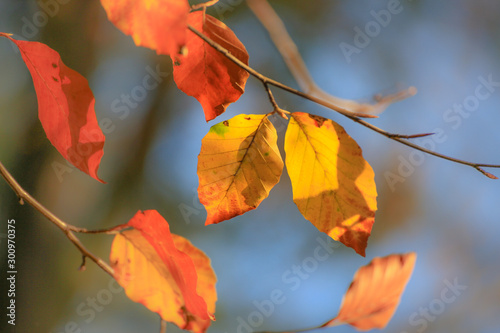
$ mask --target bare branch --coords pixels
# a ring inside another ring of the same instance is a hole
[[[415,149],[436,157],[472,167],[493,180],[495,176],[482,170],[483,167],[496,168],[500,168],[500,165],[479,163],[470,162],[447,156],[433,151],[420,146],[407,140],[415,137],[426,136],[428,133],[406,136],[401,134],[391,133],[377,127],[359,118],[378,118],[375,116],[365,114],[353,113],[346,109],[305,93],[299,91],[267,77],[257,71],[239,60],[226,49],[200,32],[192,26],[188,24],[188,29],[190,30],[212,47],[253,76],[260,80],[265,85],[272,85],[308,100],[337,112],[365,127],[378,133],[390,139]]]
[[[411,139],[424,137],[433,135],[436,133],[423,133],[419,134],[407,135],[399,134],[395,134],[391,135],[391,138]]]
[[[265,89],[269,97],[270,101],[270,102],[273,106],[275,112],[279,113],[279,115],[283,118],[288,120],[287,114],[291,113],[287,111],[280,108],[277,103],[268,84],[267,83],[263,83]]]
[[[88,257],[97,264],[100,268],[113,277],[113,269],[104,261],[90,252],[75,235],[72,230],[77,228],[69,225],[61,220],[41,204],[22,188],[19,184],[0,161],[0,173],[18,197],[23,201],[29,204],[47,218],[51,222],[58,227],[77,248],[81,253],[83,257],[80,269],[85,266],[85,258]]]
[[[91,230],[84,228],[77,227],[72,225],[67,225],[68,229],[73,232],[79,233],[92,234],[116,234],[123,230],[124,229],[131,228],[125,225],[120,225],[109,228],[99,229],[95,230]]]
[[[233,55],[226,49],[203,34],[192,26],[188,24],[188,29],[194,33],[212,47],[242,68],[265,84],[269,84],[316,103],[346,116],[352,116],[364,118],[379,118],[376,116],[351,112],[351,111],[315,97],[292,88],[272,79],[269,78],[261,74],[241,61]]]
[[[375,104],[360,103],[352,100],[343,99],[332,95],[321,89],[315,82],[308,70],[300,54],[296,45],[288,33],[284,24],[280,18],[270,5],[267,0],[247,0],[248,5],[267,30],[273,42],[277,48],[295,79],[303,91],[308,94],[357,113],[372,114],[377,114],[383,111],[391,104],[395,102],[412,96],[416,94],[416,87],[411,87],[391,95],[383,96],[375,96]]]

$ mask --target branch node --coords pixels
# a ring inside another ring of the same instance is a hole
[[[287,111],[280,108],[274,110],[277,112],[278,112],[279,115],[286,120],[288,120],[288,118],[287,114],[289,114],[291,113]]]

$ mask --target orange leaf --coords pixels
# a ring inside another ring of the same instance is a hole
[[[147,1],[125,0],[101,0],[101,3],[105,10],[109,20],[125,34],[132,36],[136,45],[147,47],[154,50],[159,54],[164,54],[174,56],[179,54],[186,41],[187,19],[190,8],[187,0],[163,0]]]
[[[278,182],[282,172],[283,164],[277,145],[277,135],[276,130],[266,115],[247,115],[241,114],[233,118],[214,125],[203,139],[201,150],[198,160],[198,166],[199,186],[198,190],[200,201],[207,210],[206,225],[220,222],[242,214],[257,207],[268,195],[273,186]]]
[[[104,182],[96,175],[102,157],[105,138],[98,124],[94,109],[95,99],[86,79],[77,72],[64,65],[58,53],[46,45],[38,42],[20,41],[11,38],[8,34],[0,33],[0,35],[7,38],[16,44],[27,67],[31,74],[38,101],[38,112],[41,123],[48,138],[52,144],[61,154],[67,160],[79,169],[99,181]]]
[[[179,89],[187,94],[196,98],[202,105],[207,122],[222,114],[230,103],[235,102],[244,92],[245,85],[249,74],[206,43],[192,32],[189,31],[186,44],[188,52],[186,56],[179,59],[179,65],[174,66],[174,79]],[[226,25],[213,17],[198,11],[190,14],[188,20],[189,24],[228,50],[233,55],[246,64],[248,64],[248,54],[244,46]]]
[[[292,183],[293,199],[302,215],[321,231],[326,233],[331,237],[354,249],[358,253],[364,257],[368,238],[371,232],[376,209],[376,189],[373,170],[362,156],[362,151],[355,141],[349,136],[341,126],[331,120],[301,112],[293,112],[288,126],[285,139],[286,165]]]
[[[416,259],[416,254],[412,252],[404,255],[392,255],[382,258],[376,258],[369,264],[360,268],[356,273],[353,280],[344,297],[339,313],[337,317],[326,323],[322,327],[334,326],[346,323],[351,325],[360,330],[381,329],[385,327],[392,317],[400,301],[401,296],[410,278],[413,271]]]
[[[211,267],[209,258],[201,251],[184,238],[170,233],[169,225],[157,211],[153,210],[139,211],[126,225],[135,229],[124,231],[114,237],[110,257],[110,261],[113,268],[115,278],[124,289],[129,298],[144,305],[150,310],[159,314],[165,320],[174,323],[181,328],[199,333],[205,332],[214,318],[215,304],[217,298],[215,289],[216,277]]]

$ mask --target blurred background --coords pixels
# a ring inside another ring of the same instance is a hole
[[[288,111],[303,111],[328,117],[340,123],[363,149],[364,156],[374,168],[379,196],[377,217],[364,258],[340,244],[324,261],[314,259],[314,250],[329,239],[302,217],[292,200],[290,181],[285,171],[280,182],[258,209],[217,225],[204,226],[206,212],[198,202],[196,166],[202,139],[211,125],[242,113],[267,113],[272,109],[259,81],[249,78],[244,95],[216,120],[206,125],[200,103],[178,90],[172,80],[170,59],[147,49],[135,47],[131,38],[122,34],[107,19],[99,1],[57,0],[24,1],[4,0],[0,2],[0,30],[20,39],[42,41],[60,53],[64,63],[87,77],[95,95],[98,121],[107,121],[105,152],[98,175],[109,184],[103,185],[74,168],[70,168],[45,137],[37,116],[37,102],[30,75],[17,51],[7,39],[0,40],[0,159],[21,185],[61,219],[73,225],[92,229],[109,227],[127,222],[138,210],[156,209],[169,221],[172,231],[187,238],[209,255],[218,278],[217,319],[208,332],[226,333],[258,331],[283,331],[317,326],[335,316],[355,271],[376,256],[415,251],[418,255],[414,272],[395,315],[384,332],[500,332],[500,305],[499,224],[500,181],[490,180],[473,169],[419,153],[376,134],[331,111],[278,90],[273,90],[280,106]],[[436,131],[440,135],[415,141],[441,153],[476,162],[500,164],[500,19],[500,2],[487,0],[446,2],[425,0],[377,1],[316,0],[312,1],[270,1],[288,28],[317,83],[328,92],[343,98],[370,100],[375,94],[396,92],[400,87],[416,86],[418,95],[393,105],[370,123],[401,135]],[[17,324],[14,331],[2,314],[0,331],[65,333],[134,332],[159,332],[159,317],[119,292],[110,277],[89,261],[85,272],[78,272],[82,256],[63,234],[30,206],[21,206],[3,179],[0,183],[0,264],[5,287],[7,219],[16,219],[17,265]],[[264,30],[242,0],[222,0],[208,12],[230,26],[249,51],[251,66],[268,76],[294,87],[298,87]],[[107,260],[112,236],[79,236],[93,253]],[[161,72],[158,88],[139,95],[143,80],[152,70]],[[264,307],[275,290],[283,293],[280,304],[273,304],[272,311]],[[274,118],[282,147],[286,121]],[[316,331],[327,333],[356,331],[347,325]],[[6,304],[6,288],[2,288],[3,309]],[[167,332],[182,332],[171,324]],[[391,13],[381,19],[380,11]]]

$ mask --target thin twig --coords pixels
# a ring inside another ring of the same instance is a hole
[[[197,10],[201,8],[206,9],[206,8],[215,4],[220,0],[210,0],[208,1],[203,3],[195,4],[191,6],[191,10]]]
[[[68,229],[73,232],[79,233],[94,234],[117,234],[124,229],[131,228],[128,226],[124,225],[120,225],[109,228],[99,229],[95,230],[91,230],[84,228],[77,227],[72,225],[67,225]]]
[[[86,257],[87,259],[86,255],[82,255],[82,262],[79,268],[79,271],[85,271],[86,269]]]
[[[360,103],[352,100],[348,100],[337,97],[330,94],[321,89],[315,82],[308,70],[300,54],[296,45],[288,33],[284,24],[280,18],[270,5],[267,0],[247,0],[248,5],[267,30],[274,44],[277,48],[295,79],[304,92],[317,97],[334,104],[358,113],[376,114],[381,112],[387,108],[390,104],[405,98],[415,95],[416,91],[414,86],[391,95],[385,96],[375,96],[375,104]]]
[[[419,134],[408,135],[398,134],[393,134],[392,137],[393,138],[410,139],[419,138],[433,135],[436,133],[423,133]]]
[[[370,314],[368,315],[364,315],[345,322],[335,320],[336,318],[328,321],[321,325],[313,327],[289,331],[290,330],[284,331],[271,331],[253,332],[256,333],[298,333],[307,332],[327,327],[334,327],[353,323],[362,319],[366,318],[370,316]]]
[[[272,85],[289,92],[316,103],[344,115],[352,115],[363,118],[378,118],[377,116],[352,112],[349,110],[320,99],[314,96],[309,95],[298,90],[292,88],[272,79],[261,74],[244,63],[234,56],[226,49],[206,36],[188,23],[188,29],[190,30],[198,36],[208,44],[219,52],[225,55],[229,59],[245,70],[251,75],[255,77],[264,83]]]
[[[167,331],[167,322],[160,317],[160,333],[166,333]]]
[[[97,264],[100,268],[113,277],[113,269],[104,261],[90,252],[75,235],[72,231],[75,227],[69,225],[61,220],[41,204],[22,188],[19,184],[0,161],[0,173],[18,197],[32,206],[62,231],[66,236],[77,248],[81,253],[83,257],[82,268],[85,264],[85,258],[88,257]]]
[[[287,114],[289,114],[291,113],[287,111],[280,108],[277,103],[268,84],[267,83],[263,83],[265,89],[268,95],[270,102],[273,106],[275,112],[279,113],[280,116],[285,119],[288,120]]]
[[[315,327],[308,328],[295,330],[288,331],[290,330],[284,331],[265,331],[253,332],[256,333],[295,333],[306,332],[314,330],[321,328],[321,326],[317,326]]]
[[[188,29],[190,30],[212,47],[250,74],[258,79],[263,83],[275,86],[279,88],[328,108],[337,112],[365,127],[378,133],[390,139],[433,156],[472,167],[491,179],[498,179],[494,175],[483,170],[482,167],[495,168],[500,168],[500,165],[480,163],[475,163],[447,156],[425,148],[406,140],[405,136],[400,134],[391,133],[377,127],[359,118],[361,117],[368,118],[377,118],[374,116],[354,113],[325,101],[292,88],[265,76],[241,61],[233,55],[226,49],[200,32],[192,26],[188,24]],[[412,135],[411,137],[425,136],[428,133]]]

